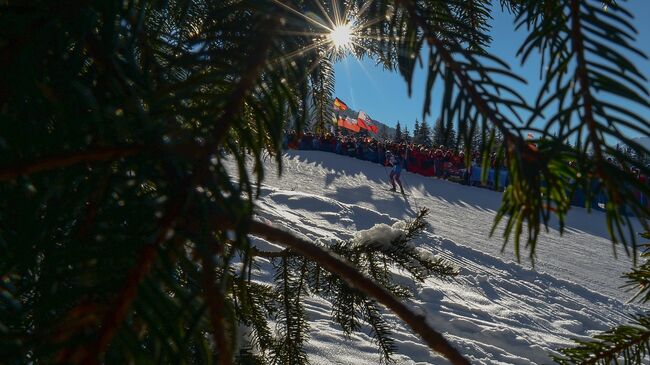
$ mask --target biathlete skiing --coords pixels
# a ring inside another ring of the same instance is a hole
[[[392,187],[391,191],[396,191],[396,184],[399,185],[401,193],[405,194],[402,184],[400,180],[400,177],[404,162],[404,159],[398,154],[394,154],[389,151],[386,154],[386,159],[387,163],[391,165],[392,167],[389,177]]]

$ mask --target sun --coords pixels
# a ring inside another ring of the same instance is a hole
[[[333,45],[338,49],[346,49],[351,47],[353,40],[353,29],[351,23],[346,23],[344,24],[336,25],[331,31],[328,36]]]

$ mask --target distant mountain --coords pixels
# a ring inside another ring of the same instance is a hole
[[[638,138],[633,138],[633,140],[641,145],[650,151],[650,137],[636,137]]]

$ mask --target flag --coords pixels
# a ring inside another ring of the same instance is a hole
[[[349,127],[347,128],[359,133],[360,129],[360,128],[354,119],[347,117],[346,118],[346,122]]]
[[[376,133],[374,134],[378,133],[378,127],[376,126],[377,122],[369,117],[368,116],[368,120],[372,123],[368,125],[368,126],[371,132]]]
[[[537,145],[535,143],[529,142],[528,143],[529,147],[532,151],[536,152],[537,150]],[[527,135],[527,139],[530,140],[534,139],[534,135],[532,133],[528,133]]]
[[[360,127],[370,131],[374,133],[378,133],[378,129],[376,125],[375,126],[376,122],[364,112],[360,111],[358,115],[358,121],[357,123]]]
[[[339,118],[338,122],[338,126],[341,127],[351,130],[355,132],[359,132],[360,131],[360,127],[356,124],[355,125],[354,120],[353,120],[349,118],[342,119],[344,118]]]
[[[334,108],[338,109],[339,110],[344,111],[348,109],[348,106],[342,101],[338,98],[335,98],[334,101]]]
[[[358,114],[357,121],[357,125],[361,128],[368,130],[370,130],[366,123],[367,118],[368,118],[365,112],[361,111]]]

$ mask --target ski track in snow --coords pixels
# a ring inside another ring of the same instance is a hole
[[[510,243],[502,253],[503,238],[499,235],[488,237],[501,197],[501,193],[403,172],[402,180],[411,196],[406,197],[387,191],[388,179],[386,169],[379,165],[335,154],[313,151],[288,151],[284,157],[282,177],[267,172],[260,198],[256,203],[258,219],[270,221],[310,240],[327,242],[351,238],[356,231],[368,229],[379,223],[392,224],[398,220],[412,218],[422,206],[430,209],[429,219],[432,228],[414,242],[421,248],[448,260],[460,269],[460,274],[454,279],[428,278],[424,284],[413,284],[414,298],[409,301],[413,308],[426,314],[428,321],[475,364],[530,364],[551,363],[550,355],[555,349],[572,345],[573,338],[586,339],[593,334],[629,320],[627,314],[638,310],[639,306],[624,304],[631,295],[619,288],[624,282],[620,275],[631,268],[631,259],[618,247],[619,259],[614,259],[601,212],[586,213],[582,208],[573,208],[568,216],[564,236],[559,236],[556,221],[539,237],[534,269],[527,256],[529,251],[522,251],[522,263],[517,263]],[[310,319],[310,340],[306,346],[312,364],[375,364],[379,362],[379,353],[366,327],[346,338],[336,323],[330,319],[331,305],[324,298],[305,298],[304,304]],[[398,348],[395,360],[400,364],[447,364],[445,360],[431,351],[394,315],[386,313],[393,330],[393,338]],[[262,260],[257,278],[270,281],[272,269],[268,261]],[[280,250],[280,246],[255,238],[253,243],[264,250]]]

